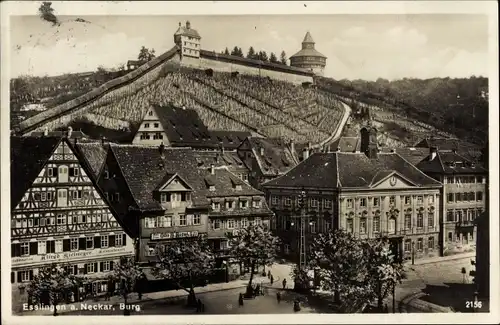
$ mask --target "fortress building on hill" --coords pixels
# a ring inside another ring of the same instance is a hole
[[[327,57],[322,54],[315,49],[315,43],[310,33],[307,32],[302,43],[302,49],[294,55],[290,57],[290,63],[292,67],[303,68],[312,71],[316,75],[323,76]]]

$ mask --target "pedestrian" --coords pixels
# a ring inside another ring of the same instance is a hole
[[[261,285],[257,284],[255,290],[255,292],[254,296],[260,295],[260,286]]]
[[[204,313],[205,311],[205,307],[204,303],[201,303],[201,312]]]
[[[278,291],[276,294],[278,305],[281,301],[281,293]]]
[[[301,302],[297,299],[295,299],[294,302],[293,308],[294,312],[297,312],[301,310],[300,303]]]
[[[241,292],[239,295],[238,302],[240,307],[243,306],[243,295]]]
[[[283,279],[282,283],[283,287],[283,289],[286,289],[286,283],[287,283],[286,279]]]
[[[271,277],[271,273],[269,269],[267,275],[268,279],[272,278]]]
[[[388,305],[386,303],[384,306],[384,313],[389,313]]]
[[[201,312],[202,310],[202,304],[201,299],[198,299],[197,301],[196,308],[196,312]]]
[[[271,275],[270,280],[271,286],[273,284],[274,280],[274,278],[272,274]]]

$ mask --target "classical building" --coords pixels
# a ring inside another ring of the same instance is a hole
[[[231,150],[235,150],[243,141],[246,137],[251,136],[251,132],[237,131],[208,130],[196,111],[192,109],[180,108],[172,105],[166,106],[151,105],[150,109],[146,113],[133,139],[133,144],[149,145],[156,146],[163,144],[167,147],[190,147],[202,150],[217,150],[221,148]]]
[[[322,76],[323,75],[327,57],[320,53],[315,49],[315,43],[310,33],[307,32],[302,43],[302,49],[290,57],[290,66],[300,68],[306,69],[312,71],[314,74]]]
[[[488,171],[478,163],[467,159],[459,154],[455,151],[443,151],[436,148],[430,148],[429,155],[416,166],[428,175],[444,184],[441,195],[442,199],[440,210],[442,210],[443,218],[441,228],[442,232],[441,245],[444,254],[452,254],[475,249],[476,228],[474,220],[484,212],[486,206],[485,201],[487,178]]]
[[[71,274],[83,275],[91,280],[85,287],[75,293],[74,299],[78,299],[80,293],[99,295],[109,291],[107,276],[122,256],[134,256],[134,246],[127,229],[115,216],[114,212],[96,183],[90,168],[71,142],[65,137],[11,137],[11,144],[11,260],[12,264],[11,279],[13,286],[13,296],[16,302],[26,302],[26,286],[38,272],[39,267],[55,263],[63,265]]]
[[[225,252],[227,248],[227,235],[251,223],[268,224],[272,213],[266,204],[264,194],[253,188],[234,174],[224,165],[207,164],[207,153],[196,151],[190,148],[167,148],[161,145],[157,147],[134,145],[120,145],[110,144],[105,164],[99,180],[99,184],[124,223],[128,225],[137,241],[137,260],[146,267],[146,274],[150,280],[154,279],[147,270],[148,265],[155,259],[155,246],[166,244],[172,240],[187,240],[191,238],[207,238],[219,256],[218,267],[222,267],[222,261],[227,258]]]
[[[285,174],[262,185],[266,192],[270,208],[274,211],[276,216],[273,227],[284,242],[283,253],[295,256],[297,251],[298,223],[295,217],[299,215],[297,208],[298,197],[301,191],[305,191],[307,197],[305,205],[307,220],[306,238],[317,232],[340,228],[352,233],[359,238],[372,238],[388,236],[392,243],[392,248],[397,257],[407,259],[439,255],[440,191],[442,184],[421,172],[417,168],[395,152],[383,153],[378,150],[376,142],[376,130],[371,128],[366,152],[341,152],[315,153]]]
[[[300,160],[295,148],[294,142],[287,143],[281,139],[261,138],[253,137],[249,137],[241,143],[237,150],[239,157],[250,171],[249,181],[252,186],[259,189],[261,184],[282,175],[298,164]],[[309,155],[308,151],[304,150],[305,157]]]

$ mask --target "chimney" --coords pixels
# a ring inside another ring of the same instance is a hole
[[[437,148],[435,147],[430,147],[430,161],[432,161],[436,158],[437,154]]]
[[[293,139],[291,139],[290,142],[290,149],[293,155],[294,153],[295,155],[295,144]]]
[[[48,136],[49,131],[47,126],[46,128],[45,126],[44,131],[44,136]]]
[[[368,132],[368,147],[365,153],[369,159],[377,159],[378,157],[378,150],[377,135],[377,131],[373,126]]]
[[[164,159],[165,156],[164,155],[165,147],[163,143],[164,142],[162,142],[159,147],[158,150],[159,148],[159,152],[162,159]]]
[[[188,21],[186,21],[186,28],[189,29],[190,29],[190,22]]]
[[[303,161],[309,158],[309,154],[310,154],[309,148],[304,148],[303,153]]]
[[[215,167],[212,163],[210,166],[210,174],[215,175]]]
[[[72,128],[70,125],[67,130],[67,137],[70,138],[71,138],[73,129]]]
[[[260,155],[263,156],[264,156],[264,149],[262,146],[260,149]]]

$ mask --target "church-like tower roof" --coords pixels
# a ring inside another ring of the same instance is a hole
[[[304,56],[311,57],[319,57],[326,58],[326,56],[317,51],[314,47],[315,43],[310,33],[311,32],[307,32],[302,43],[302,49],[298,52],[291,56],[290,58],[301,57],[306,57]]]

